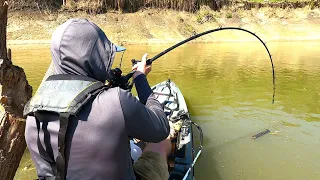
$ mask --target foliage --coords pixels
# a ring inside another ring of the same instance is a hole
[[[62,0],[60,3],[60,0],[8,0],[9,6],[10,9],[13,10],[31,9],[37,9],[41,8],[42,9],[46,9],[51,10],[59,8],[62,2]]]
[[[202,6],[199,11],[198,11],[196,16],[197,20],[198,23],[202,24],[206,22],[211,22],[215,21],[215,19],[211,9],[207,6]]]
[[[198,10],[201,5],[205,5],[215,10],[221,7],[218,0],[66,0],[66,8],[70,8],[72,10],[82,10],[95,13],[104,12],[111,9],[114,10],[130,12],[134,12],[144,8],[159,8],[172,9],[182,11],[194,12]],[[19,9],[17,10],[28,8],[42,8],[53,9],[61,7],[63,3],[63,0],[13,0],[9,1],[11,9]]]
[[[226,14],[226,18],[230,19],[230,18],[234,17],[231,15],[233,14],[229,12]]]
[[[302,2],[307,0],[246,0],[249,2],[272,2],[270,3],[279,2]],[[311,2],[314,0],[309,1]]]
[[[196,30],[195,29],[192,25],[188,24],[186,24],[184,28],[184,30],[190,34],[195,35],[196,34]]]
[[[316,6],[316,1],[312,1],[309,3],[310,9],[314,9]]]
[[[91,13],[100,13],[105,12],[109,10],[117,10],[123,12],[135,12],[142,9],[147,8],[152,8],[171,9],[180,11],[195,12],[199,11],[201,6],[206,6],[213,10],[220,10],[223,6],[227,5],[231,5],[238,2],[259,3],[296,3],[296,2],[304,4],[308,3],[311,8],[319,7],[320,3],[320,0],[12,0],[8,0],[10,9],[19,10],[23,9],[27,9],[52,10],[61,8],[64,1],[66,2],[66,6],[62,7],[74,11],[82,10]],[[201,17],[199,17],[198,21],[201,21]]]

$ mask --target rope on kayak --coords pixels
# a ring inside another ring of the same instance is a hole
[[[197,154],[192,164],[189,168],[185,175],[184,174],[183,180],[186,180],[187,179],[189,174],[191,170],[194,166],[197,160],[202,152],[202,149],[200,149]]]
[[[199,150],[191,165],[188,169],[183,178],[183,180],[186,180],[187,179],[189,174],[193,168],[197,160],[202,152],[203,148],[203,132],[201,126],[200,126],[196,123],[192,121],[191,122],[192,124],[198,128],[200,135],[200,143]]]
[[[150,65],[151,63],[165,54],[178,47],[190,41],[200,37],[207,34],[219,31],[226,30],[238,30],[246,32],[256,37],[264,46],[269,56],[272,68],[273,82],[273,93],[272,104],[274,104],[275,94],[275,75],[274,66],[271,53],[270,52],[266,45],[266,44],[259,36],[252,32],[248,30],[238,27],[221,27],[219,28],[218,28],[206,31],[199,34],[197,34],[174,45],[163,51],[157,55],[152,58],[147,60],[147,65]],[[132,62],[134,64],[138,62],[137,60],[133,59]]]
[[[192,121],[190,122],[195,126],[196,126],[199,131],[200,135],[200,144],[199,149],[202,149],[203,145],[203,132],[201,126],[196,123]]]

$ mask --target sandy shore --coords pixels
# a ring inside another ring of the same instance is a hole
[[[8,22],[8,45],[31,44],[50,44],[51,35],[55,28],[70,18],[74,18],[81,17],[90,19],[101,27],[112,42],[123,44],[148,44],[175,43],[185,39],[195,34],[208,30],[220,27],[241,27],[255,33],[265,41],[320,41],[320,10],[316,9],[312,10],[307,8],[288,9],[272,8],[265,8],[246,10],[241,10],[234,7],[227,7],[218,12],[203,8],[197,13],[178,12],[169,10],[160,10],[152,9],[144,10],[134,13],[126,13],[110,12],[105,14],[91,15],[81,12],[58,12],[49,14],[37,12],[23,11],[25,12],[10,12]],[[238,42],[257,41],[252,35],[239,31],[230,30],[210,34],[197,39],[195,42],[207,43],[216,42]]]

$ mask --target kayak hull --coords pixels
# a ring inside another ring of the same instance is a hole
[[[179,124],[180,128],[176,139],[172,140],[172,145],[173,149],[168,159],[168,164],[170,176],[169,179],[173,180],[173,179],[177,180],[181,179],[192,180],[194,179],[194,173],[193,162],[195,157],[193,139],[192,122],[189,115],[189,111],[185,100],[183,95],[180,90],[175,83],[168,79],[169,80],[160,83],[152,87],[152,89],[158,101],[164,105],[164,109],[168,119],[171,125]]]

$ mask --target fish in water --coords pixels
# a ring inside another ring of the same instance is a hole
[[[251,136],[252,139],[256,139],[268,133],[270,133],[270,130],[268,129],[265,130],[255,135]]]

